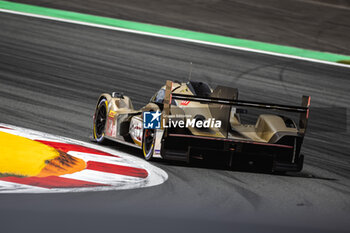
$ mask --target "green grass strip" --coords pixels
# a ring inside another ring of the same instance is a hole
[[[304,49],[288,46],[284,46],[249,40],[244,39],[240,39],[217,35],[167,27],[142,23],[135,22],[104,17],[67,11],[48,8],[30,5],[4,1],[0,1],[0,8],[15,11],[53,17],[84,22],[97,24],[116,27],[163,35],[183,38],[202,41],[234,46],[283,54],[326,61],[335,62],[339,61],[350,60],[350,56],[337,54],[326,52],[322,52]]]

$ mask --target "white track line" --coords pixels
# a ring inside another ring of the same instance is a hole
[[[86,162],[91,161],[105,163],[115,165],[125,166],[130,167],[130,163],[125,159],[124,159],[121,157],[108,156],[104,155],[92,154],[81,152],[71,151],[66,152],[70,155],[83,160]],[[144,169],[136,163],[131,166],[134,168]]]
[[[307,61],[317,63],[330,65],[348,68],[350,68],[350,65],[343,64],[334,62],[324,61],[310,58],[306,58],[297,56],[278,53],[265,51],[236,46],[210,42],[203,41],[172,36],[162,35],[154,33],[145,32],[134,30],[117,27],[97,24],[80,21],[66,19],[41,15],[28,13],[13,11],[12,10],[0,9],[0,12],[19,15],[50,20],[81,25],[111,30],[118,31],[126,32],[136,34],[145,35],[155,37],[175,40],[188,42],[207,45],[218,47],[226,48],[257,53],[275,56],[293,59]]]
[[[0,180],[0,193],[10,193],[17,192],[22,193],[41,192],[47,192],[47,188],[43,188],[35,186],[28,185],[5,181]]]
[[[116,186],[120,185],[121,186],[131,182],[134,183],[146,181],[145,179],[137,177],[134,177],[116,174],[86,169],[81,171],[70,174],[61,175],[60,177],[62,177],[79,180],[110,185]],[[107,184],[106,181],[110,181]]]
[[[123,165],[127,166],[131,164],[124,163],[122,162],[124,159],[120,157],[101,155],[100,155],[89,153],[73,151],[68,151],[67,153],[72,156],[79,158],[85,161],[85,162],[90,161],[94,161],[99,162],[112,164],[119,165]]]

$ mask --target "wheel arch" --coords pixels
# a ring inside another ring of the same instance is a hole
[[[99,104],[102,99],[106,99],[108,103],[107,108],[109,107],[108,106],[112,98],[112,97],[111,95],[107,93],[104,93],[100,95],[97,102],[95,106],[95,112],[96,114],[96,110]],[[106,110],[108,111],[108,109]]]

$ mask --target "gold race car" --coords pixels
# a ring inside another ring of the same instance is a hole
[[[207,83],[191,81],[184,83],[167,81],[165,85],[152,97],[147,105],[140,109],[134,109],[130,98],[120,93],[114,92],[110,94],[104,93],[98,99],[93,120],[93,140],[99,143],[111,140],[141,149],[146,160],[157,158],[190,162],[192,158],[220,157],[227,156],[228,165],[232,166],[236,158],[250,158],[247,160],[262,159],[271,162],[271,170],[280,172],[291,171],[298,171],[302,169],[304,156],[300,153],[307,125],[310,101],[310,96],[303,96],[301,106],[294,106],[238,100],[238,89],[224,86],[217,86],[214,90]],[[257,115],[251,123],[244,123],[248,111],[269,111]],[[280,112],[297,114],[298,120],[280,114]]]

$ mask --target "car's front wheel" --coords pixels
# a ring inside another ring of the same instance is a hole
[[[106,99],[101,99],[96,109],[94,120],[93,131],[93,139],[99,143],[103,143],[105,140],[105,129],[107,118],[107,106],[108,104]]]
[[[143,133],[143,141],[142,146],[144,158],[149,161],[150,160],[152,159],[154,151],[155,137],[155,129],[145,129]]]

